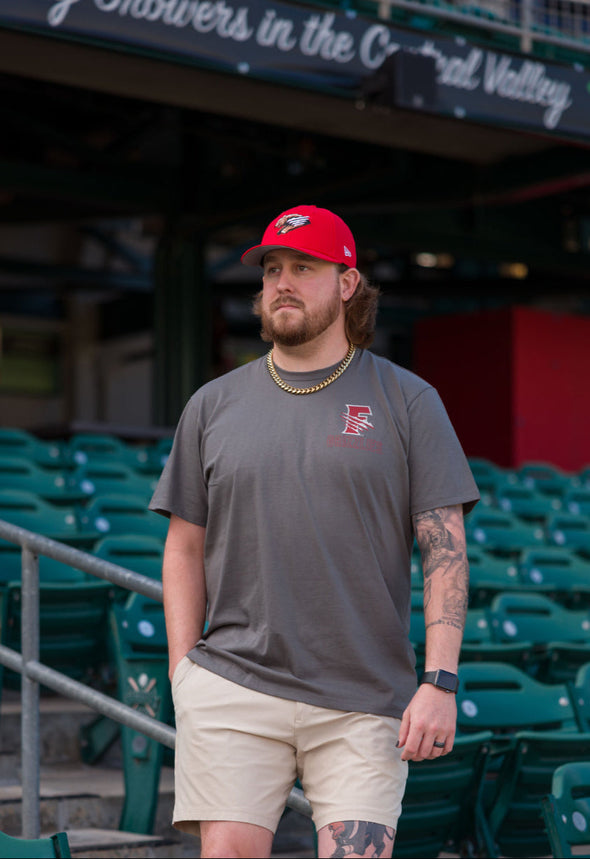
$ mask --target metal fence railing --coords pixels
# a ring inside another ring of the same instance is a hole
[[[83,703],[99,713],[140,732],[170,748],[174,748],[176,732],[173,727],[140,712],[105,694],[71,678],[40,662],[40,610],[39,555],[44,555],[132,591],[137,592],[162,602],[162,586],[160,582],[0,519],[0,538],[21,546],[22,564],[21,591],[21,654],[0,643],[0,663],[22,675],[21,703],[22,707],[21,735],[22,833],[23,838],[39,838],[40,831],[40,683],[64,696]],[[290,807],[307,816],[311,816],[311,809],[301,790],[293,788],[287,802]]]
[[[519,41],[521,50],[530,54],[536,42],[555,45],[577,52],[590,53],[590,0],[374,0],[380,18],[390,19],[392,9],[401,9],[409,12],[489,31],[494,31],[515,37]]]

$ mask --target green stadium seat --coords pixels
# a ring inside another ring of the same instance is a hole
[[[590,486],[585,486],[581,487],[575,487],[569,490],[564,494],[563,501],[563,507],[565,511],[578,515],[582,514],[586,516],[590,516]]]
[[[569,548],[553,546],[544,546],[539,548],[525,549],[522,553],[519,564],[519,578],[528,590],[535,590],[543,593],[568,608],[590,607],[590,561],[584,559]]]
[[[160,538],[146,534],[123,533],[105,537],[99,540],[94,548],[93,553],[96,557],[137,573],[147,576],[161,582],[162,565],[164,546],[164,540]],[[123,587],[115,587],[115,601],[123,602],[129,597],[129,591]]]
[[[94,433],[78,433],[71,436],[68,447],[70,457],[76,465],[83,465],[92,460],[125,461],[127,454],[127,447],[125,443],[116,437],[108,434]]]
[[[547,462],[526,462],[516,469],[516,474],[520,482],[545,494],[562,500],[564,495],[573,485],[574,478],[557,467]]]
[[[159,439],[155,444],[148,448],[148,462],[145,467],[155,474],[160,474],[169,456],[173,442],[173,437]]]
[[[580,666],[573,681],[568,684],[570,691],[573,705],[578,723],[579,729],[583,731],[590,731],[590,661]]]
[[[542,798],[542,811],[551,850],[551,855],[560,859],[574,857],[590,857],[590,760],[577,760],[562,764],[553,773],[550,794]]]
[[[67,468],[68,464],[67,447],[66,443],[61,440],[49,442],[42,441],[28,431],[20,429],[3,427],[0,431],[0,456],[24,458],[40,466],[48,468]]]
[[[116,436],[106,433],[77,433],[71,437],[67,446],[67,455],[74,466],[84,465],[90,462],[109,462],[122,464],[134,470],[140,470],[151,469],[150,454],[151,445],[140,445],[128,444]]]
[[[551,544],[570,548],[582,554],[586,557],[590,557],[590,517],[580,514],[562,512],[554,515],[549,518],[546,525],[547,541]]]
[[[21,546],[5,540],[0,540],[0,584],[4,584],[10,581],[19,580],[21,576],[22,558]]]
[[[506,663],[489,661],[481,663],[461,663],[458,670],[459,678],[459,688],[457,696],[458,712],[458,729],[463,733],[490,729],[497,737],[506,738],[523,729],[551,731],[579,732],[578,723],[568,687],[565,683],[550,684],[539,681],[517,667]]]
[[[536,668],[529,642],[504,642],[500,643],[492,641],[490,626],[486,609],[469,608],[466,613],[466,618],[460,656],[461,662],[504,661],[527,669],[533,672]],[[411,597],[410,639],[416,655],[416,669],[419,675],[424,668],[425,652],[425,629],[422,594],[418,591],[413,591]]]
[[[131,534],[140,534],[156,536],[162,539],[166,538],[168,527],[167,519],[149,510],[145,497],[129,494],[120,494],[108,493],[94,498],[80,514],[79,519],[79,529],[82,534],[87,532],[101,536]]]
[[[435,760],[419,762],[410,762],[403,803],[403,811],[396,833],[394,855],[403,859],[414,857],[437,856],[442,852],[455,852],[462,856],[465,842],[475,838],[474,831],[475,809],[479,800],[480,784],[490,746],[491,732],[482,732],[471,735],[457,736],[452,752]]]
[[[590,612],[586,610],[569,610],[542,594],[518,593],[503,593],[494,598],[489,610],[489,614],[493,638],[498,641],[514,640],[518,638],[537,643],[545,643],[556,640],[570,641],[590,644]]]
[[[40,582],[67,582],[76,583],[95,579],[84,572],[71,566],[44,555],[39,555],[39,570]],[[17,583],[21,581],[22,559],[21,546],[8,541],[0,540],[0,585],[12,582]]]
[[[561,498],[542,493],[532,486],[521,483],[509,483],[498,487],[496,498],[499,509],[509,513],[513,513],[523,520],[530,522],[544,523],[548,516],[563,508]]]
[[[482,804],[481,825],[479,829],[486,847],[482,854],[488,856],[515,856],[526,857],[551,855],[551,848],[542,817],[542,800],[551,791],[553,778],[558,767],[574,760],[588,760],[590,756],[590,734],[555,731],[542,731],[522,730],[515,735],[508,751],[498,755],[499,767],[493,776],[492,790]]]
[[[142,534],[124,534],[104,537],[97,542],[93,552],[93,556],[157,580],[161,580],[164,541],[154,536]],[[120,735],[119,725],[106,717],[100,716],[91,723],[81,728],[81,752],[83,760],[87,763],[93,764],[100,760],[107,750]],[[118,603],[125,603],[130,596],[129,590],[114,585],[114,600]],[[163,607],[149,601],[152,611],[159,615],[157,621],[159,631],[163,629]],[[147,638],[143,636],[139,641],[146,642]]]
[[[40,583],[40,658],[42,662],[74,679],[95,683],[102,680],[103,670],[108,668],[108,613],[113,597],[113,586],[108,582],[93,578],[93,581]],[[7,603],[7,622],[2,631],[2,643],[20,653],[21,635],[21,612],[22,600],[20,583],[14,582],[6,585]]]
[[[32,492],[44,500],[56,504],[67,505],[83,500],[85,496],[81,491],[68,483],[66,473],[60,469],[51,469],[42,468],[32,461],[23,457],[0,455],[0,490],[7,490],[18,489]]]
[[[161,580],[161,576],[164,544],[163,540],[157,537],[145,534],[125,534],[105,537],[98,541],[92,553],[97,557],[157,580]]]
[[[466,618],[463,639],[463,645],[487,645],[491,643],[491,637],[489,621],[485,609],[469,608],[466,613]]]
[[[536,656],[539,678],[556,681],[564,681],[573,678],[580,665],[590,660],[590,613],[587,609],[579,610],[567,609],[542,594],[502,594],[495,597],[488,611],[493,640],[500,642],[528,642],[532,653]]]
[[[518,517],[505,511],[490,509],[484,509],[480,511],[476,510],[467,517],[465,525],[466,538],[468,542],[492,553],[516,558],[524,548],[544,543],[544,532],[540,526],[524,522]]]
[[[470,575],[469,580],[469,608],[479,608],[489,605],[493,597],[499,593],[522,588],[518,573],[518,567],[515,561],[511,559],[498,557],[472,544],[467,544],[467,551]]]
[[[89,528],[83,533],[79,530],[75,507],[56,505],[45,501],[34,493],[26,490],[0,490],[0,518],[31,531],[80,548],[89,548],[93,546],[98,535]]]
[[[41,584],[50,583],[69,583],[74,584],[91,581],[96,582],[96,577],[90,575],[81,570],[47,556],[41,555],[39,558],[39,575]]]
[[[468,457],[468,461],[473,475],[481,494],[481,500],[485,506],[489,506],[495,504],[497,491],[500,486],[516,482],[516,478],[512,471],[508,469],[504,469],[496,465],[487,459],[479,457]]]
[[[148,503],[156,486],[156,479],[140,473],[119,462],[113,461],[90,460],[70,474],[68,481],[69,486],[85,501],[97,496],[111,493],[118,494],[131,494],[144,497]]]
[[[487,609],[483,608],[469,608],[467,612],[463,637],[460,654],[460,663],[475,662],[500,662],[514,665],[532,675],[538,673],[538,665],[536,657],[530,646],[530,642],[496,642],[492,641],[490,625]]]
[[[541,799],[550,791],[553,774],[560,764],[579,758],[586,759],[590,756],[590,733],[579,731],[567,684],[542,684],[515,667],[501,663],[464,664],[459,667],[458,726],[461,732],[491,730],[493,735],[482,787],[482,800],[478,810],[477,830],[479,839],[474,855],[498,856],[544,856],[549,854],[549,844],[541,819]]]
[[[0,857],[11,857],[11,859],[69,859],[71,855],[67,832],[59,832],[49,836],[36,839],[29,839],[12,836],[0,831]]]
[[[110,617],[112,639],[117,669],[119,700],[161,721],[170,722],[173,716],[171,692],[168,676],[168,650],[163,608],[162,604],[136,593],[131,593],[124,604],[113,606]],[[120,820],[120,829],[148,834],[153,831],[158,798],[158,787],[164,749],[160,743],[131,728],[122,725],[121,732],[125,789],[125,799]]]

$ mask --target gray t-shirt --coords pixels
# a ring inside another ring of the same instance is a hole
[[[205,564],[208,599],[208,628],[189,656],[202,666],[240,684],[262,692],[323,707],[400,717],[416,688],[415,657],[408,638],[410,615],[410,562],[413,537],[411,514],[463,502],[467,511],[480,496],[465,457],[437,392],[413,373],[361,349],[342,376],[326,388],[310,395],[294,395],[280,389],[270,377],[262,357],[203,386],[190,399],[179,422],[172,450],[149,508],[206,527]],[[323,379],[331,368],[308,374],[280,372],[282,379],[296,386],[309,386]]]

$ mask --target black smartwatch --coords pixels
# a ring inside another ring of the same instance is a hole
[[[459,682],[457,675],[443,670],[438,670],[436,671],[427,671],[423,673],[421,680],[421,684],[425,683],[429,683],[449,693],[457,693]]]

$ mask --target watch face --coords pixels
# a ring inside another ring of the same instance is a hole
[[[439,688],[449,692],[456,692],[458,688],[458,676],[453,673],[442,670],[437,671],[433,671],[425,672],[422,679],[422,682],[427,682],[432,684]]]
[[[455,692],[458,687],[458,677],[452,673],[441,670],[437,671],[436,685],[448,691]]]

